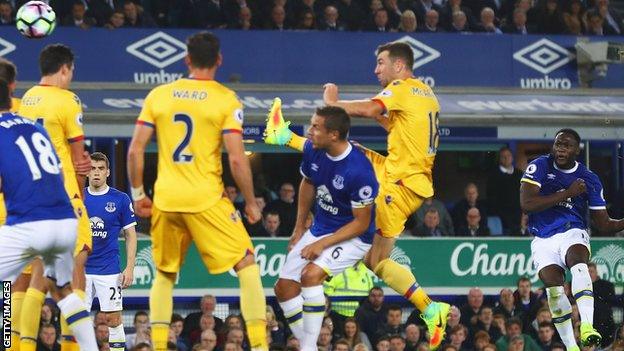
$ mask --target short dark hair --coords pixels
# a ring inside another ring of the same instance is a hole
[[[507,151],[512,152],[512,150],[507,146],[503,146],[499,149],[499,153],[504,152],[502,151]]]
[[[392,334],[389,338],[390,340],[395,339],[399,339],[403,341],[405,344],[405,338],[399,334]]]
[[[543,321],[539,323],[538,328],[538,329],[540,328],[547,327],[555,329],[554,328],[554,327],[551,322],[545,321]]]
[[[148,316],[147,312],[140,310],[142,311],[137,311],[134,316],[133,322],[136,323],[138,317],[140,316],[144,316],[149,317],[149,314]]]
[[[580,146],[581,140],[581,138],[579,134],[574,129],[568,128],[563,128],[556,132],[555,137],[562,133],[567,134],[573,137]]]
[[[379,286],[373,286],[369,291],[369,293],[375,290],[378,290],[382,292],[383,295],[383,289]]]
[[[279,212],[278,212],[274,210],[270,210],[270,211],[265,212],[264,216],[265,220],[269,215],[276,216],[278,216],[279,219],[280,215]]]
[[[186,42],[188,55],[192,66],[198,68],[211,68],[215,66],[220,50],[220,40],[213,34],[206,31],[202,31],[188,37]]]
[[[106,163],[106,167],[109,168],[110,168],[110,163],[108,157],[103,153],[99,152],[95,152],[90,155],[91,160],[96,161],[103,161]]]
[[[388,306],[388,312],[393,311],[399,311],[403,312],[402,311],[401,307],[397,304],[392,304]]]
[[[10,110],[12,105],[11,96],[8,85],[8,82],[2,79],[0,79],[0,110],[6,110],[6,111]]]
[[[65,65],[72,66],[74,62],[74,55],[71,49],[67,46],[63,44],[52,44],[45,47],[41,52],[39,58],[39,65],[42,76],[52,75],[60,71],[61,68]]]
[[[530,279],[528,277],[524,276],[522,277],[520,277],[517,281],[517,286],[519,286],[521,282],[527,281],[527,282],[531,283]]]
[[[509,318],[505,323],[505,327],[508,328],[512,325],[516,324],[517,325],[522,329],[522,322],[519,318],[515,317],[511,317],[513,318]]]
[[[388,51],[389,56],[392,60],[399,59],[403,60],[408,68],[409,68],[411,71],[414,63],[414,55],[412,49],[408,44],[400,42],[391,42],[379,46],[377,49],[377,54],[382,53],[380,52]]]
[[[426,214],[428,213],[439,214],[439,211],[434,207],[430,207],[430,209],[429,207],[425,213]]]
[[[4,80],[9,84],[15,82],[17,71],[16,66],[10,61],[3,58],[0,58],[0,79]]]
[[[349,343],[346,339],[342,338],[334,342],[334,346],[338,345],[339,344],[345,345],[350,349],[351,347]]]
[[[350,127],[350,118],[346,111],[343,108],[335,106],[324,106],[316,109],[316,115],[319,116],[324,117],[325,123],[325,128],[329,131],[338,131],[340,140],[344,140],[347,138]]]
[[[171,323],[177,322],[180,321],[184,322],[184,318],[179,314],[175,313],[173,313],[171,319]]]

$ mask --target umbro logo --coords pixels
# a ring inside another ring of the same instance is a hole
[[[549,173],[548,175],[547,173],[547,178],[550,180],[552,180],[556,178],[556,175],[554,174]]]
[[[181,41],[161,31],[160,31],[135,42],[127,47],[126,51],[132,55],[156,67],[161,69],[170,65],[184,58],[186,54],[186,45]]]
[[[547,74],[570,62],[574,55],[563,47],[545,38],[544,38],[512,54],[514,59],[535,70],[543,74]]]
[[[314,171],[318,171],[319,167],[318,164],[314,163],[312,163],[311,166],[311,170]]]
[[[9,53],[14,51],[16,48],[16,46],[10,42],[9,42],[2,38],[0,38],[0,57],[2,57]]]
[[[435,60],[441,56],[441,53],[433,48],[409,36],[403,36],[394,42],[399,42],[404,43],[410,46],[413,52],[414,56],[414,63],[412,68],[415,69],[428,63]]]

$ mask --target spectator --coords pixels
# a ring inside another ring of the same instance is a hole
[[[553,343],[554,342],[553,338],[555,334],[555,330],[553,324],[549,322],[542,322],[539,324],[538,339],[538,344],[543,351],[550,351]]]
[[[193,345],[199,342],[201,338],[201,334],[206,330],[216,330],[216,326],[215,328],[216,321],[214,316],[205,314],[201,316],[200,321],[200,329],[192,330],[189,335],[190,344]],[[225,336],[223,334],[223,339]]]
[[[140,27],[144,28],[155,27],[155,23],[151,17],[144,10],[131,0],[126,0],[123,5],[123,10],[125,18],[125,27]]]
[[[565,25],[566,33],[574,35],[581,35],[585,33],[584,22],[583,18],[584,16],[584,9],[581,0],[569,0],[563,14],[563,20]]]
[[[516,308],[514,295],[511,289],[505,288],[500,291],[498,305],[493,311],[494,314],[500,314],[504,315],[505,319],[513,317],[521,317],[522,313],[522,310]]]
[[[289,25],[286,21],[286,12],[283,6],[275,5],[272,9],[270,15],[270,19],[265,26],[265,29],[276,30],[283,31],[281,30],[286,30],[291,29]]]
[[[339,14],[338,10],[335,6],[329,5],[325,7],[323,14],[323,20],[319,24],[319,30],[330,31],[344,31],[345,29],[344,25],[339,21]],[[293,228],[294,226],[294,220],[293,222]],[[294,193],[294,187],[293,190]]]
[[[404,338],[400,335],[399,334],[395,334],[391,336],[390,337],[390,350],[393,351],[404,351],[406,347],[406,342]]]
[[[462,4],[462,0],[448,0],[446,4],[442,9],[440,14],[442,23],[449,31],[453,31],[453,17],[457,15],[454,14],[459,11],[463,12],[466,18],[465,22],[465,26],[462,26],[463,31],[469,31],[475,27],[476,22],[474,18],[473,14],[470,8]]]
[[[133,325],[135,333],[129,334],[126,335],[126,344],[127,348],[131,348],[136,345],[140,344],[140,343],[145,341],[149,341],[148,329],[149,323],[149,318],[148,314],[144,311],[137,311],[134,316]]]
[[[332,277],[323,283],[325,293],[328,297],[337,296],[347,296],[352,297],[348,300],[344,301],[335,301],[332,305],[332,312],[335,312],[337,318],[336,319],[342,327],[347,317],[353,317],[362,300],[368,296],[370,289],[374,286],[370,272],[364,263],[361,261],[355,265],[346,269],[340,274]]]
[[[378,330],[380,330],[386,319],[387,311],[388,310],[384,302],[384,294],[382,289],[376,286],[371,289],[368,296],[368,299],[362,303],[360,307],[356,311],[355,318],[362,330],[368,337],[372,344],[377,344],[375,337]]]
[[[544,0],[541,6],[537,13],[537,32],[544,34],[561,34],[565,33],[565,25],[562,13],[557,0]]]
[[[527,329],[532,321],[536,318],[537,312],[541,306],[538,299],[538,294],[531,292],[531,283],[529,279],[525,277],[522,277],[518,279],[516,291],[514,293],[514,298],[516,306],[516,309],[522,311],[521,319],[523,322],[523,328]]]
[[[64,18],[62,22],[62,26],[69,26],[78,27],[82,29],[87,29],[91,27],[96,25],[96,21],[94,18],[86,16],[86,7],[84,3],[80,1],[76,1],[72,6],[72,10],[71,15]]]
[[[433,9],[426,12],[425,23],[423,27],[421,28],[421,32],[430,32],[428,33],[443,32],[443,27],[439,26],[439,12]]]
[[[104,26],[105,28],[110,29],[117,29],[123,27],[123,26],[125,22],[125,16],[123,12],[124,11],[116,10],[111,14],[109,19]]]
[[[496,345],[492,344],[488,344],[483,347],[482,351],[497,351],[497,349]]]
[[[105,324],[107,319],[106,318],[106,313],[102,311],[97,311],[94,317],[94,327],[98,325],[99,324]]]
[[[324,326],[322,326],[320,332],[317,344],[319,348],[319,350],[325,350],[329,351],[331,348],[332,333],[330,329]]]
[[[624,33],[624,21],[622,15],[617,11],[609,5],[609,0],[596,0],[596,10],[604,20],[603,29],[604,35],[620,35]]]
[[[361,29],[362,23],[365,16],[364,12],[360,5],[358,1],[348,0],[337,0],[335,5],[342,20],[345,29],[351,31],[356,31]]]
[[[284,236],[290,236],[294,228],[297,214],[297,204],[295,198],[296,194],[293,184],[288,182],[281,185],[279,191],[279,198],[271,202],[267,206],[267,210],[278,212],[281,224],[280,233]]]
[[[522,322],[516,318],[512,318],[506,321],[506,335],[499,338],[496,344],[497,350],[529,351],[541,351],[541,349],[531,337],[522,333]],[[520,345],[522,340],[522,345]]]
[[[188,340],[181,335],[183,330],[184,318],[180,315],[176,313],[173,313],[170,325],[170,329],[174,332],[176,340],[176,346],[182,351],[187,351],[190,347]]]
[[[470,29],[467,22],[467,17],[466,15],[463,11],[459,10],[452,13],[452,21],[451,25],[449,29],[449,32],[456,33],[465,33],[470,32]]]
[[[334,351],[351,351],[351,349],[350,345],[347,340],[343,339],[340,339],[335,342],[334,342],[333,346],[331,350]]]
[[[416,351],[419,343],[421,342],[421,330],[417,325],[412,323],[406,325],[405,330],[406,351]]]
[[[141,342],[139,343],[130,349],[132,351],[154,351],[148,342]]]
[[[552,315],[548,307],[541,307],[538,311],[535,319],[531,323],[529,328],[524,330],[535,340],[539,340],[539,325],[544,322],[552,323]],[[574,312],[578,313],[578,309]],[[574,319],[578,321],[578,318]]]
[[[296,29],[305,30],[315,30],[316,28],[315,13],[311,10],[306,9],[300,14],[300,18],[298,23]]]
[[[417,23],[424,23],[427,13],[432,10],[436,11],[436,13],[440,13],[442,8],[433,2],[433,0],[416,0],[414,6],[414,11],[417,18]]]
[[[550,351],[565,351],[565,347],[562,343],[556,342],[554,343],[553,343],[550,349]],[[614,349],[613,351],[615,351]]]
[[[343,330],[344,340],[346,340],[350,348],[355,348],[355,345],[360,344],[364,344],[367,348],[372,349],[372,346],[366,334],[361,331],[359,325],[355,319],[350,317],[345,320]]]
[[[376,341],[375,345],[375,350],[380,351],[390,351],[390,342],[389,338],[384,336],[385,337],[383,337]]]
[[[280,216],[277,212],[273,211],[269,211],[264,214],[262,222],[262,226],[258,232],[251,232],[252,236],[271,237],[276,237],[280,236],[280,224],[281,226]]]
[[[95,330],[96,341],[99,349],[102,349],[103,346],[108,346],[109,338],[109,332],[108,325],[105,323],[100,323],[96,325]]]
[[[470,236],[474,237],[479,236],[490,236],[490,229],[486,226],[482,226],[482,217],[478,208],[474,207],[469,209],[466,215],[466,220],[467,224],[459,227],[457,231],[457,236]]]
[[[226,338],[226,344],[228,343],[232,343],[237,345],[242,349],[248,349],[248,346],[245,339],[245,335],[243,329],[240,327],[229,327]]]
[[[200,325],[201,319],[203,315],[211,316],[214,320],[214,326],[213,330],[221,330],[224,324],[222,320],[214,315],[214,311],[216,307],[216,298],[212,295],[207,294],[202,297],[200,301],[200,311],[191,313],[187,315],[184,321],[184,327],[182,332],[182,336],[190,340],[190,336],[193,332],[197,333],[201,336],[202,329]]]
[[[0,25],[15,25],[15,17],[13,13],[13,8],[10,2],[3,0],[4,1],[0,1]]]
[[[383,0],[383,8],[387,11],[388,17],[388,21],[391,28],[398,28],[402,14],[402,12],[400,8],[397,0]]]
[[[503,28],[503,33],[516,34],[521,34],[525,35],[529,33],[527,26],[527,15],[525,10],[519,9],[514,9],[513,14],[512,23],[508,24],[507,26]]]
[[[592,285],[594,297],[594,306],[593,325],[602,336],[602,345],[610,345],[612,342],[615,329],[615,325],[613,317],[613,306],[617,304],[614,287],[614,284],[606,280],[600,278],[598,274],[596,264],[592,262],[588,264],[589,275],[592,281]]]
[[[271,338],[274,343],[285,344],[286,340],[286,334],[284,326],[280,321],[277,321],[273,308],[269,305],[267,305],[266,310],[266,314],[267,328],[270,333]]]
[[[502,332],[493,322],[494,320],[493,315],[493,309],[489,306],[482,306],[479,312],[476,324],[473,326],[471,335],[473,335],[479,331],[484,331],[488,333],[490,337],[490,340],[498,340],[502,336]]]
[[[489,7],[484,7],[480,13],[480,22],[477,28],[477,32],[482,32],[498,34],[502,34],[502,31],[496,26],[495,21],[496,19],[494,10]],[[488,200],[491,199],[489,191],[490,189],[488,184]]]
[[[36,351],[60,351],[61,348],[59,343],[57,341],[57,333],[56,329],[53,324],[45,323],[40,326],[39,331],[39,335],[36,347]]]
[[[461,315],[460,319],[460,323],[466,326],[471,326],[476,323],[478,313],[483,305],[484,298],[482,290],[478,287],[470,288],[467,298],[467,304],[460,309]]]
[[[226,195],[230,201],[234,204],[242,202],[241,199],[239,192],[236,186],[232,185],[226,185],[224,190]],[[239,14],[240,16],[240,11]]]
[[[430,208],[436,209],[439,216],[439,225],[442,232],[447,233],[451,236],[455,235],[453,226],[453,222],[449,213],[446,208],[442,202],[432,197],[431,197],[424,200],[422,204],[412,217],[416,221],[417,225],[423,222],[425,215]]]
[[[440,225],[440,218],[439,213],[436,208],[430,207],[425,214],[423,223],[416,226],[414,230],[414,234],[419,236],[432,237],[448,236],[450,234],[443,231]]]
[[[458,229],[463,226],[467,226],[467,213],[470,208],[478,208],[481,216],[482,216],[479,225],[481,227],[487,227],[487,219],[486,221],[487,213],[485,203],[479,199],[479,192],[475,183],[468,183],[464,190],[464,198],[455,204],[451,213],[455,230],[458,235],[461,235]]]
[[[86,2],[87,10],[84,17],[94,18],[96,21],[98,26],[102,26],[107,23],[110,17],[114,11],[114,2],[105,0],[85,0]],[[66,16],[72,11],[68,8],[68,11],[63,14]],[[63,17],[61,13],[56,15],[60,15]]]
[[[354,346],[353,351],[369,351],[374,350],[361,343]]]
[[[339,328],[335,328],[335,326],[331,315],[332,313],[331,302],[326,295],[325,298],[325,314],[322,322],[322,326],[328,328],[332,335],[332,341],[338,340],[338,339],[342,338],[343,334],[343,330],[342,329],[343,325],[340,325]]]
[[[398,27],[399,32],[403,32],[410,33],[416,32],[416,31],[418,24],[416,16],[412,10],[405,10],[402,14],[400,19],[400,23]]]
[[[473,336],[473,340],[474,350],[477,351],[483,351],[486,346],[490,344],[491,340],[490,336],[486,331],[480,330],[482,331],[477,331]]]
[[[448,337],[449,344],[457,350],[467,350],[471,349],[467,346],[468,330],[464,325],[460,324],[452,328],[450,333]]]
[[[373,24],[368,26],[367,30],[371,31],[382,32],[390,32],[391,30],[390,24],[389,22],[387,10],[383,9],[378,10],[374,13],[373,20]]]
[[[248,30],[255,29],[255,25],[253,24],[252,15],[252,10],[248,7],[241,7],[235,21],[230,23],[228,26],[229,29]],[[233,204],[238,196],[238,192],[236,187],[230,186],[230,190],[231,192],[233,187],[233,193],[228,193],[228,190],[226,186],[226,191],[228,198],[230,198]]]
[[[384,336],[390,337],[394,335],[400,335],[404,334],[404,326],[401,324],[402,320],[402,310],[400,306],[395,304],[388,306],[385,324],[378,330],[376,338],[378,339]]]
[[[241,346],[236,343],[232,342],[227,342],[224,344],[223,351],[242,351],[244,350]]]
[[[208,351],[212,351],[216,348],[217,342],[217,336],[213,329],[205,329],[201,334],[200,343],[201,347],[202,347]]]
[[[41,310],[40,325],[47,324],[51,324],[54,326],[57,333],[57,340],[60,335],[60,312],[54,304],[48,303],[43,303]]]
[[[287,339],[286,344],[287,349],[291,348],[296,350],[300,350],[300,342],[295,336],[291,334]]]
[[[500,332],[501,330],[502,335],[505,335],[506,332],[505,323],[507,319],[504,315],[499,313],[500,314],[495,313],[493,319],[493,325],[497,327]]]
[[[605,36],[604,27],[604,19],[600,13],[594,10],[586,12],[587,20],[587,35],[598,36]]]

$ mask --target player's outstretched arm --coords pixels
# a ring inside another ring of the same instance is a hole
[[[338,88],[335,84],[329,83],[324,86],[324,92],[323,97],[325,104],[332,106],[337,106],[343,108],[351,116],[369,118],[377,120],[385,112],[383,105],[372,100],[339,100]],[[386,125],[382,124],[382,126],[387,130]]]
[[[324,236],[323,238],[307,246],[302,250],[301,255],[304,259],[312,260],[316,259],[325,249],[334,245],[348,240],[358,236],[365,232],[369,226],[372,215],[373,204],[371,204],[361,208],[353,208],[352,210],[354,218],[353,220],[340,228],[333,234]]]
[[[245,153],[242,136],[240,133],[228,133],[223,135],[224,145],[228,155],[229,166],[233,177],[244,198],[245,204],[245,213],[250,224],[258,222],[261,218],[261,213],[259,208],[256,203],[254,193],[252,176],[249,161]]]
[[[145,193],[143,185],[144,165],[144,155],[146,147],[154,131],[154,127],[143,124],[137,124],[129,147],[127,162],[128,176],[130,181],[132,197],[136,213],[139,217],[149,217],[151,214],[151,209],[152,203]]]
[[[586,191],[586,185],[582,179],[576,179],[568,189],[548,195],[544,195],[540,194],[540,186],[526,182],[521,182],[520,191],[520,204],[522,209],[525,213],[540,212],[572,197],[578,196]]]
[[[122,288],[126,289],[126,288],[130,287],[133,281],[133,272],[135,264],[136,253],[137,247],[137,240],[136,227],[133,225],[123,230],[125,235],[126,249],[127,258],[126,267],[122,273]]]
[[[597,229],[602,233],[610,234],[618,232],[624,230],[624,219],[618,219],[620,220],[610,218],[608,213],[605,208],[598,210],[590,210],[591,218],[592,222]]]

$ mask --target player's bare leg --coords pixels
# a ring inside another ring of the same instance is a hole
[[[26,291],[28,288],[30,280],[30,274],[21,273],[12,285],[11,304],[11,346],[6,350],[11,351],[20,351],[20,326],[22,305],[25,297]]]
[[[106,320],[109,330],[109,347],[110,351],[123,351],[125,348],[125,335],[124,328],[122,322],[122,318],[121,311],[114,312],[106,312]]]
[[[47,282],[43,275],[44,269],[42,260],[38,258],[32,261],[31,266],[31,271],[29,285],[25,295],[24,300],[20,314],[20,351],[35,351],[36,345],[41,314],[41,309],[44,302],[47,291]]]
[[[241,293],[240,302],[242,315],[246,322],[251,349],[253,351],[264,351],[268,350],[266,331],[266,301],[260,277],[259,267],[255,262],[253,254],[249,253],[233,267],[238,275]]]
[[[316,345],[321,328],[325,310],[325,297],[322,283],[328,275],[321,267],[313,263],[308,263],[302,271],[301,278],[301,294],[303,298],[303,323],[304,335],[302,341],[300,339],[302,350],[312,350],[316,349]]]

